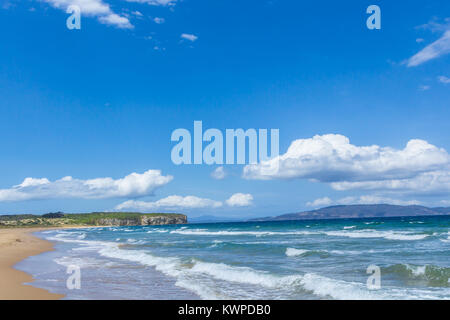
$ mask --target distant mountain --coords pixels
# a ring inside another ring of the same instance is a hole
[[[437,208],[432,208],[433,211],[445,214],[450,214],[450,207],[435,207]]]
[[[296,220],[319,219],[330,219],[353,218],[391,217],[408,216],[421,216],[444,215],[450,214],[450,207],[430,208],[416,205],[404,206],[381,204],[375,204],[371,205],[343,205],[331,206],[315,210],[286,214],[278,216],[253,219],[249,221],[275,221]]]

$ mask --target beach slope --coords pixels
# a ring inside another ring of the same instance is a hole
[[[53,249],[52,245],[49,241],[42,240],[32,235],[31,232],[40,231],[36,228],[9,228],[5,229],[0,229],[0,300],[39,300],[60,299],[64,295],[53,294],[43,289],[33,287],[25,284],[34,281],[31,276],[24,272],[14,269],[14,265],[20,261],[30,256],[36,255]]]

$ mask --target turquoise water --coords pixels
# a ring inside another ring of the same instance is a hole
[[[166,226],[88,228],[39,232],[38,236],[55,242],[55,251],[29,258],[18,265],[18,268],[34,275],[37,280],[34,285],[67,295],[67,299],[92,299],[96,298],[113,299],[450,299],[450,217],[430,217],[273,222],[198,224]],[[66,268],[70,265],[79,266],[81,271],[81,290],[68,290],[66,286]],[[381,271],[381,288],[377,290],[368,290],[366,283],[369,276],[367,269],[369,265],[377,265]]]

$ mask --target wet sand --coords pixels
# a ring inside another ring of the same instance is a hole
[[[40,231],[45,229],[39,228],[9,228],[5,229],[0,229],[0,300],[49,300],[60,299],[65,296],[51,293],[46,290],[38,288],[25,284],[33,281],[33,277],[24,272],[14,269],[14,265],[26,258],[30,256],[37,255],[44,252],[53,250],[53,246],[50,242],[40,239],[32,235],[32,232]]]

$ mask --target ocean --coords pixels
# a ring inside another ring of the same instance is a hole
[[[66,295],[66,299],[450,299],[450,216],[416,217],[264,222],[221,223],[154,226],[114,227],[52,230],[34,233],[39,237],[53,242],[56,250],[22,260],[16,267],[32,275],[36,280],[32,285]],[[70,266],[80,269],[80,289],[68,289],[67,280],[71,275],[66,272]],[[379,288],[375,289],[367,287],[368,278],[372,275],[366,271],[372,265],[379,269]]]

